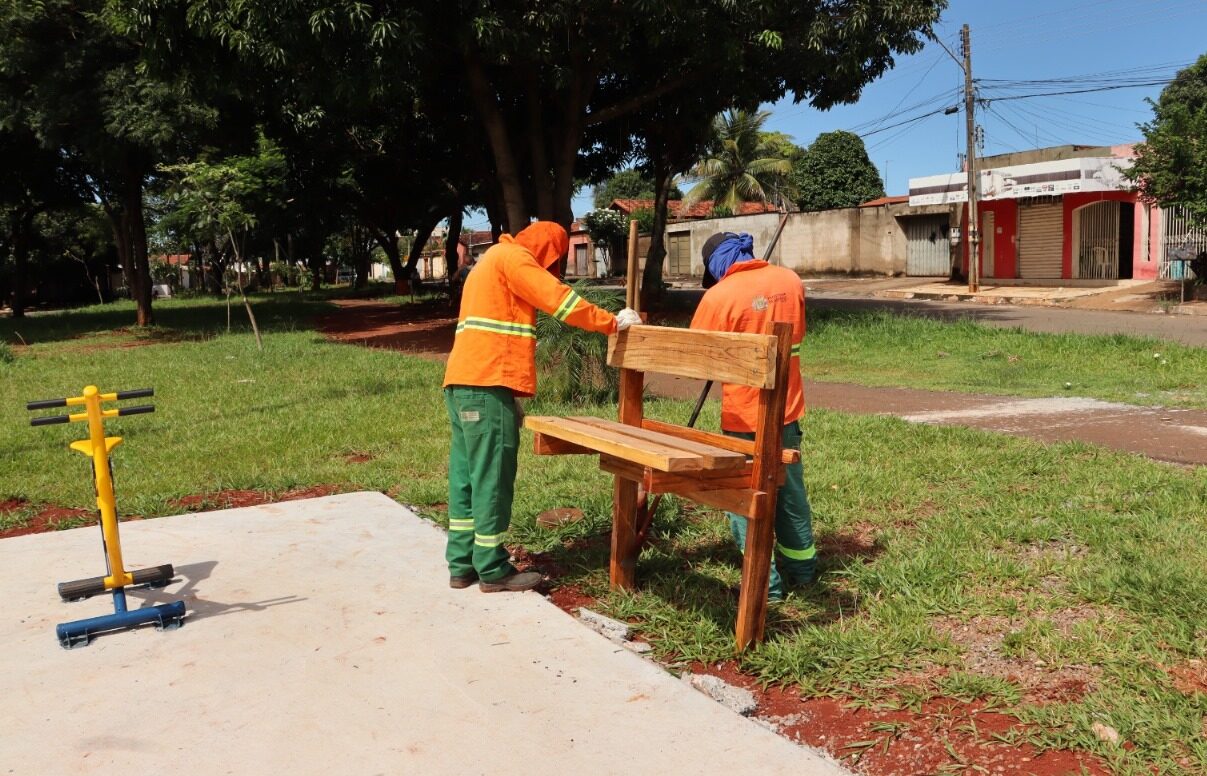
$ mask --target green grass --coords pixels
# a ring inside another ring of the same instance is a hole
[[[1182,695],[1167,670],[1207,653],[1207,468],[1180,469],[1082,444],[1050,445],[958,428],[914,425],[888,418],[813,411],[806,421],[805,467],[821,554],[821,578],[771,612],[767,642],[743,656],[740,665],[761,680],[867,704],[917,709],[932,695],[977,700],[1038,723],[1017,736],[1043,748],[1076,746],[1101,754],[1117,772],[1191,772],[1182,762],[1207,762],[1207,695]],[[224,308],[198,299],[158,304],[160,327],[147,333],[108,332],[131,318],[128,304],[30,318],[17,328],[31,345],[0,364],[0,498],[23,497],[32,505],[0,518],[0,527],[25,521],[40,502],[87,508],[93,501],[86,462],[65,447],[80,435],[80,425],[29,428],[23,401],[70,394],[91,381],[109,389],[155,385],[157,413],[112,421],[111,428],[127,440],[114,456],[121,513],[155,515],[181,511],[171,503],[180,496],[229,488],[280,490],[320,484],[384,491],[442,521],[448,433],[439,388],[442,365],[394,353],[325,342],[308,326],[327,302],[294,293],[254,300],[267,336],[259,353],[236,307],[234,333],[226,335]],[[611,487],[591,458],[535,458],[523,444],[512,537],[522,545],[616,616],[629,618],[667,664],[731,658],[739,559],[721,514],[665,499],[639,565],[640,591],[609,594],[606,573]],[[935,626],[941,619],[979,616],[1002,617],[1001,655],[1030,665],[1083,666],[1093,679],[1088,695],[1065,703],[1031,704],[1019,683],[969,670],[962,649]],[[538,529],[532,518],[543,509],[571,505],[584,509],[586,520],[552,531]],[[684,423],[691,403],[659,400],[649,404],[649,415]],[[845,337],[834,319],[812,334],[824,351],[836,352]],[[1091,732],[1094,722],[1109,724],[1136,747],[1130,751],[1103,743]],[[529,413],[564,413],[568,408],[534,401]],[[717,406],[708,404],[699,425],[716,428]],[[850,343],[878,341],[875,327]],[[145,337],[162,345],[117,347]],[[371,455],[366,463],[347,463],[350,452]]]
[[[849,382],[873,386],[897,386],[952,391],[1029,396],[1075,395],[1135,404],[1207,408],[1207,350],[1150,338],[1115,335],[1048,334],[992,327],[965,320],[951,322],[880,312],[809,311],[803,363],[804,374],[814,380]]]

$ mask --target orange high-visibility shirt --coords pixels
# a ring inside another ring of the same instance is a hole
[[[763,333],[768,321],[792,323],[793,327],[793,343],[785,411],[785,424],[798,420],[805,414],[800,364],[801,346],[805,332],[804,290],[800,277],[786,268],[770,265],[761,259],[735,263],[720,281],[705,293],[692,319],[691,329],[747,333]],[[759,389],[746,386],[724,384],[722,394],[722,430],[754,433],[757,424]]]
[[[490,247],[468,275],[464,285],[456,335],[444,378],[444,385],[503,386],[522,396],[533,396],[536,390],[536,309],[541,310],[567,324],[603,334],[612,334],[616,328],[615,316],[583,299],[568,286],[562,283],[547,269],[561,259],[552,247],[539,257],[517,239],[504,234],[499,244]]]

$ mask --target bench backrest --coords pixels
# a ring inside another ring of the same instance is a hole
[[[775,387],[777,363],[776,337],[772,335],[701,331],[688,329],[652,326],[634,326],[609,339],[608,362],[609,366],[644,372],[653,372],[766,389]]]

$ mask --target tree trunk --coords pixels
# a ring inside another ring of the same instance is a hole
[[[416,271],[420,259],[430,237],[439,221],[438,217],[433,217],[428,221],[423,223],[416,229],[404,273],[404,279],[409,280],[412,274]]]
[[[540,82],[535,68],[529,68],[525,98],[527,113],[527,136],[529,144],[529,157],[532,170],[532,182],[536,200],[536,209],[537,217],[542,220],[557,220],[558,215],[555,211],[553,179],[546,149],[545,131],[546,123],[540,96],[535,90]]]
[[[152,284],[150,275],[146,228],[144,217],[142,181],[141,177],[128,184],[123,208],[127,222],[127,227],[130,238],[130,264],[135,285],[131,290],[136,302],[137,312],[136,317],[137,325],[141,327],[153,325],[154,321],[152,309]]]
[[[474,103],[480,113],[492,153],[509,229],[513,234],[524,228],[529,222],[529,211],[525,201],[523,185],[514,151],[511,146],[505,120],[500,109],[495,92],[488,80],[482,64],[473,52],[467,52],[465,56],[467,78]]]
[[[404,278],[404,266],[402,262],[397,233],[391,230],[371,229],[374,239],[387,256],[395,282]]]
[[[495,181],[491,179],[482,179],[480,186],[490,226],[492,243],[498,243],[501,234],[507,232],[504,215],[499,205],[499,196],[496,190]]]
[[[659,155],[654,161],[655,197],[654,219],[650,244],[643,273],[641,292],[641,308],[647,311],[655,309],[660,305],[664,298],[663,277],[663,266],[666,255],[665,240],[665,233],[668,211],[669,194],[672,175],[668,170],[665,158]]]
[[[458,248],[463,220],[463,208],[459,205],[449,217],[449,224],[445,248],[446,281],[451,286],[451,280],[456,273],[459,259]]]
[[[13,232],[13,250],[14,266],[11,310],[13,319],[23,318],[25,313],[26,273],[31,237],[33,213],[27,212],[15,217]]]

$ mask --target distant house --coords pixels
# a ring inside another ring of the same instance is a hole
[[[696,203],[682,213],[682,201],[672,199],[668,204],[668,220],[675,221],[706,219],[713,217],[714,200],[703,200]],[[615,199],[608,207],[629,216],[639,210],[654,208],[655,202],[651,199]],[[777,208],[770,203],[744,202],[734,215],[748,215],[779,212]]]
[[[1047,283],[1100,283],[1120,280],[1180,277],[1185,268],[1174,261],[1174,253],[1185,244],[1206,245],[1205,236],[1192,228],[1186,215],[1177,208],[1160,208],[1144,203],[1123,171],[1132,165],[1134,146],[1126,144],[1111,146],[1056,146],[979,159],[980,275],[987,280]],[[910,207],[943,206],[951,211],[943,217],[955,228],[967,220],[967,173],[960,172],[910,179]],[[960,255],[960,263],[966,270],[969,257]]]

